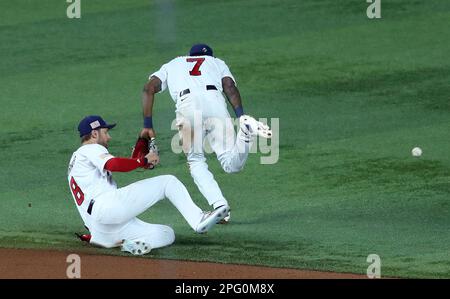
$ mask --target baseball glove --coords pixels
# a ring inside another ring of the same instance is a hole
[[[132,150],[132,153],[131,158],[137,159],[139,158],[141,159],[145,157],[149,152],[153,152],[159,155],[159,152],[156,143],[156,139],[152,137],[150,141],[146,138],[139,137],[136,142]],[[142,168],[148,169],[152,169],[155,167],[152,163],[148,163]]]

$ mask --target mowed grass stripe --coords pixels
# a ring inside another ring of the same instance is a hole
[[[56,18],[42,11],[19,22],[1,27],[1,102],[3,114],[0,123],[0,151],[2,155],[0,181],[0,224],[6,229],[0,232],[0,245],[4,247],[27,247],[90,250],[73,237],[72,232],[82,230],[82,224],[71,200],[66,180],[67,159],[78,144],[76,125],[82,115],[95,112],[119,124],[112,133],[111,152],[127,156],[140,126],[140,91],[147,75],[173,56],[185,53],[192,42],[206,41],[212,44],[217,54],[228,62],[238,81],[247,111],[258,117],[280,117],[280,162],[274,165],[259,165],[260,155],[251,155],[242,174],[225,175],[212,155],[209,164],[233,208],[233,225],[218,227],[208,236],[196,236],[170,202],[162,202],[140,217],[148,222],[170,224],[176,230],[177,240],[174,246],[153,252],[148,257],[256,264],[360,273],[364,274],[368,265],[365,259],[370,252],[382,256],[383,275],[411,277],[450,277],[448,266],[449,189],[448,92],[449,64],[445,58],[449,47],[447,36],[448,5],[441,1],[409,2],[394,1],[383,5],[383,19],[370,21],[365,16],[366,3],[352,1],[342,5],[334,1],[286,1],[282,5],[275,1],[236,1],[230,2],[176,1],[173,9],[137,0],[128,5],[115,1],[109,6],[97,1],[86,7],[86,14],[78,23]],[[208,207],[188,173],[183,156],[170,152],[170,141],[175,132],[169,128],[174,115],[172,101],[167,94],[157,96],[155,122],[162,152],[162,167],[152,172],[139,172],[115,175],[120,186],[149,176],[171,173],[183,181],[197,203],[204,208]],[[424,149],[424,157],[413,159],[409,151],[415,145]],[[91,249],[98,253],[124,255],[117,250]],[[216,24],[215,31],[204,24]],[[166,28],[158,24],[167,20]],[[202,11],[215,12],[206,16]]]

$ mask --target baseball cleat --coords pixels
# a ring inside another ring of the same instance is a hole
[[[196,229],[196,232],[201,234],[206,232],[213,226],[219,222],[228,215],[230,208],[226,205],[224,205],[217,208],[213,211],[204,212],[203,216],[201,220]]]
[[[227,216],[225,217],[216,224],[228,224],[230,220],[231,214],[231,212],[228,212]]]
[[[146,254],[150,252],[152,248],[151,247],[148,243],[142,241],[138,241],[124,240],[121,246],[121,251],[125,251],[133,254],[134,255],[142,255]]]
[[[240,118],[240,126],[244,133],[249,134],[253,136],[258,136],[266,138],[271,138],[272,136],[272,132],[269,127],[269,126],[263,123],[258,121],[252,117],[247,115],[242,115]]]

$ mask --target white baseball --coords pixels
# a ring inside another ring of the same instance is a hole
[[[418,147],[414,147],[416,148],[413,148],[411,152],[412,152],[412,155],[416,157],[420,157],[422,154],[422,149]]]

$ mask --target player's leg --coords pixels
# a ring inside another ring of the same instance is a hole
[[[217,222],[221,220],[225,217],[229,210],[228,204],[225,203],[218,207],[214,207],[214,210],[210,212],[202,212],[198,206],[193,202],[185,186],[177,179],[173,176],[167,176],[171,178],[171,180],[166,186],[165,195],[180,212],[192,228],[199,233],[203,233],[207,231]],[[199,211],[201,216],[199,220],[198,216]]]
[[[227,112],[226,113],[226,117],[208,119],[208,127],[211,128],[207,137],[207,139],[211,147],[216,154],[217,158],[225,172],[230,173],[240,172],[244,166],[247,160],[250,149],[252,145],[253,139],[240,130],[235,135],[233,123]]]
[[[172,244],[175,240],[175,234],[172,228],[165,225],[153,224],[147,223],[136,218],[134,218],[116,235],[118,239],[122,241],[121,243],[122,251],[126,251],[136,255],[140,255],[148,253],[153,249],[164,247]],[[205,213],[200,224],[197,228],[197,232],[202,233],[207,231],[222,218],[229,210],[223,207],[212,212]]]
[[[153,249],[167,246],[172,244],[175,239],[175,235],[173,229],[168,226],[164,225],[146,223],[136,218],[134,218],[126,223],[118,225],[109,225],[95,224],[93,229],[91,229],[92,236],[90,242],[91,244],[107,248],[111,248],[121,246],[123,251],[127,251],[133,254],[138,255],[146,254]]]
[[[237,134],[235,134],[233,123],[227,109],[226,100],[221,92],[215,91],[204,91],[193,97],[193,102],[202,112],[203,121],[202,126],[202,132],[207,132],[206,136],[221,165],[225,172],[230,173],[237,172],[241,170],[245,164],[251,147],[256,135],[268,138],[272,137],[269,127],[249,116],[243,115],[239,120],[239,125]],[[190,115],[190,111],[187,111],[186,117],[191,119]],[[194,127],[194,132],[200,132],[198,127]]]
[[[111,248],[120,246],[122,243],[122,239],[119,238],[117,233],[121,231],[125,227],[126,223],[109,225],[103,224],[97,223],[99,222],[91,221],[89,229],[91,236],[89,243],[98,246],[106,248]]]
[[[187,221],[191,227],[195,229],[203,214],[202,210],[194,203],[185,187],[176,177],[169,175],[164,175],[139,181],[111,192],[102,195],[97,198],[93,208],[93,215],[99,223],[106,224],[118,224],[127,222],[145,211],[153,205],[164,198],[168,198],[180,212]]]
[[[184,151],[186,155],[190,173],[199,190],[207,200],[209,204],[215,208],[224,205],[228,205],[227,201],[224,197],[217,182],[214,178],[213,174],[209,171],[204,154],[203,149],[204,130],[203,123],[199,124],[189,120],[192,118],[185,116],[180,111],[177,115],[177,122],[182,142],[183,151]]]
[[[167,246],[173,243],[175,239],[175,235],[173,229],[165,225],[152,224],[146,223],[136,218],[134,218],[129,221],[118,225],[114,224],[106,224],[94,223],[90,231],[92,235],[90,242],[91,244],[107,248],[111,248],[125,245],[130,251],[134,250],[137,252],[131,252],[134,254],[144,254],[148,252],[152,249]]]
[[[138,255],[148,253],[152,249],[160,248],[171,245],[175,240],[175,233],[171,227],[164,225],[147,223],[134,217],[126,227],[118,233],[118,239],[123,241],[122,246],[122,250]]]
[[[249,116],[245,115],[241,116],[239,120],[238,132],[235,136],[233,123],[227,111],[222,112],[223,117],[215,117],[207,120],[207,127],[212,129],[208,130],[207,140],[216,154],[219,161],[224,171],[230,173],[239,172],[244,166],[247,160],[249,152],[252,146],[256,136],[261,136],[267,138],[271,138],[271,132],[268,126],[260,122]]]
[[[228,112],[226,100],[221,92],[209,91],[204,94],[205,98],[203,102],[203,109],[207,111],[205,122],[206,130],[207,133],[206,138],[217,157],[224,171],[228,173],[232,173],[240,171],[243,167],[248,157],[248,154],[252,144],[253,139],[243,131],[239,130],[237,134],[235,134],[233,122]]]
[[[188,153],[187,157],[190,173],[193,179],[199,190],[202,194],[207,200],[209,204],[215,208],[222,205],[228,205],[227,201],[223,195],[221,190],[218,184],[213,175],[209,170],[206,161],[206,159],[203,154]]]
[[[137,216],[145,211],[161,199],[166,198],[175,206],[195,232],[202,233],[211,228],[212,218],[222,218],[223,209],[217,209],[212,212],[203,212],[192,200],[185,186],[175,177],[171,175],[165,175],[153,178],[142,180],[127,186],[108,193],[97,198],[93,211],[93,215],[97,222],[108,225],[125,223]]]

